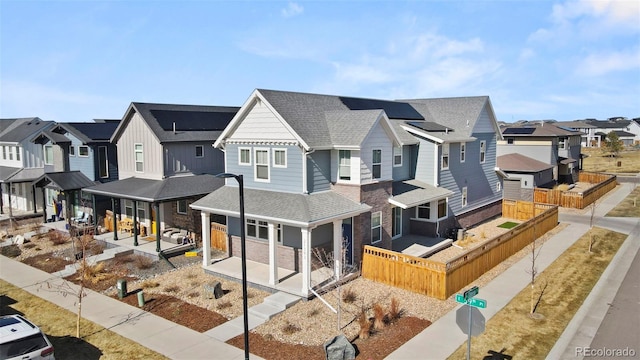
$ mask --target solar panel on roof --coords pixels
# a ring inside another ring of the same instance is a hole
[[[380,109],[384,110],[388,117],[394,119],[420,120],[424,120],[424,117],[413,108],[409,103],[390,101],[371,99],[363,99],[359,98],[339,97],[343,104],[351,110],[367,110]]]
[[[523,135],[532,134],[534,133],[536,129],[535,128],[523,127],[517,127],[515,128],[507,128],[501,133],[506,134],[516,134]]]
[[[572,128],[564,126],[557,126],[557,127],[566,131],[574,132],[575,130]]]
[[[407,124],[420,129],[423,130],[430,132],[440,132],[453,131],[453,129],[448,128],[445,126],[438,124],[434,122],[406,122]]]
[[[174,129],[174,123],[176,131],[222,131],[229,124],[236,112],[232,111],[209,112],[170,110],[150,110],[152,114],[156,119],[163,130],[170,131]]]

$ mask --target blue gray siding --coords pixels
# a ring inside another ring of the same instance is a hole
[[[74,155],[69,157],[69,171],[79,171],[92,180],[98,180],[98,176],[94,164],[98,160],[94,160],[94,157],[97,157],[96,150],[97,152],[97,148],[91,147],[85,144],[76,137],[70,133],[67,133],[65,136],[71,140],[70,146],[74,146]],[[88,148],[88,156],[82,158],[79,154],[79,148],[82,146],[87,146]]]
[[[182,173],[205,174],[216,174],[224,171],[224,154],[218,149],[213,148],[211,142],[193,142],[189,143],[172,143],[164,144],[164,170],[165,176],[171,176]],[[196,157],[196,146],[202,146],[203,150],[203,157]]]
[[[323,151],[317,151],[308,155],[307,160],[307,175],[308,191],[309,193],[330,190],[331,180],[331,150],[325,150]]]
[[[256,145],[246,145],[228,144],[225,149],[226,171],[232,173],[244,175],[244,185],[248,188],[259,189],[275,191],[301,193],[303,190],[302,177],[303,179],[302,162],[302,152],[300,148],[296,146],[290,146],[280,145],[276,146]],[[255,181],[255,149],[269,149],[269,156],[270,178],[268,182]],[[276,167],[273,166],[273,149],[286,149],[286,168]],[[239,165],[238,157],[239,157],[238,147],[244,147],[251,148],[251,166]]]

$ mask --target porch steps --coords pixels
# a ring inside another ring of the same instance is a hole
[[[248,321],[249,329],[252,329],[272,318],[272,317],[285,310],[300,300],[302,298],[282,292],[278,292],[264,299],[263,303],[253,306],[248,309]],[[244,318],[240,316],[205,332],[209,336],[221,341],[226,341],[244,332]]]

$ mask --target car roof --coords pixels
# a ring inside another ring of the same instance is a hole
[[[41,332],[38,327],[19,315],[8,315],[0,317],[0,343],[5,343],[33,335]]]

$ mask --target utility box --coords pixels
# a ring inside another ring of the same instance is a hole
[[[121,300],[122,299],[127,296],[127,283],[125,279],[118,279],[117,282],[117,286],[118,296]]]

